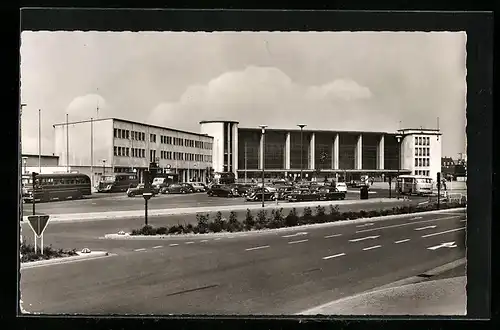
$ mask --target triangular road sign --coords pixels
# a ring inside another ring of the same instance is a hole
[[[28,219],[30,226],[37,237],[40,237],[43,233],[48,223],[49,219],[49,215],[31,215],[33,216],[28,216]]]

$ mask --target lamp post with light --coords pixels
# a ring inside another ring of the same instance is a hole
[[[106,159],[104,159],[102,160],[103,166],[103,175],[105,175],[105,167]]]
[[[402,135],[398,134],[397,133],[396,137],[398,145],[398,159],[397,178],[396,184],[397,190],[397,199],[400,199],[400,195],[401,187],[399,179],[401,163],[401,143]]]
[[[267,126],[268,125],[260,125],[262,137],[262,207],[266,206],[265,205],[264,183],[265,179],[264,161],[265,157],[265,139],[264,141],[265,134],[265,130]]]
[[[300,167],[300,179],[302,182],[303,178],[303,128],[307,126],[308,125],[303,124],[299,124],[297,125],[300,129],[301,135],[300,133],[301,139],[301,149],[300,156],[301,154]]]

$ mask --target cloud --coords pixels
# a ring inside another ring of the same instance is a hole
[[[66,112],[68,115],[70,121],[85,120],[89,119],[92,117],[96,118],[97,112],[97,107],[99,107],[99,118],[105,117],[110,111],[109,107],[105,99],[101,96],[97,94],[88,94],[81,96],[75,97],[69,104],[66,108]]]
[[[287,74],[275,67],[268,67],[248,66],[243,70],[226,72],[214,78],[204,85],[196,85],[188,87],[177,102],[163,102],[153,108],[147,120],[150,123],[199,131],[198,122],[193,118],[238,120],[242,126],[254,126],[264,122],[268,125],[278,127],[283,125],[283,118],[288,117],[292,114],[296,115],[298,120],[307,120],[313,110],[325,118],[330,119],[332,110],[336,107],[351,108],[361,106],[356,102],[370,99],[373,95],[369,88],[349,79],[333,80],[323,85],[313,86],[302,85],[293,81]],[[340,119],[335,123],[339,126]]]

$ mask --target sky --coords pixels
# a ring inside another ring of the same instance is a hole
[[[272,128],[295,128],[297,124],[307,124],[309,129],[319,129],[393,132],[399,128],[437,128],[437,117],[443,134],[443,156],[457,157],[465,148],[466,62],[466,32],[220,32],[214,33],[167,32],[21,32],[21,102],[27,104],[22,113],[22,152],[38,154],[38,109],[41,109],[42,154],[54,153],[53,124],[65,122],[67,113],[70,122],[95,118],[114,117],[200,133],[199,121],[219,119],[238,120],[241,127],[255,127],[264,124]]]

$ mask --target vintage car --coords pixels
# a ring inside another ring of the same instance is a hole
[[[127,192],[126,193],[128,197],[133,197],[139,195],[141,195],[146,192],[145,189],[145,185],[143,184],[139,184],[135,187],[128,188]],[[158,190],[154,187],[152,186],[150,190],[154,197],[157,193],[158,195]]]
[[[194,188],[195,192],[204,192],[208,190],[208,189],[204,183],[200,182],[190,182],[190,185]]]
[[[263,187],[264,191],[259,187],[257,187],[248,192],[246,198],[247,201],[261,201],[262,199],[262,194],[264,193],[264,200],[267,201],[276,200],[277,191],[278,190],[267,187]]]
[[[225,185],[215,184],[211,186],[211,187],[207,192],[208,196],[227,197],[234,197],[238,196],[236,189],[231,187],[230,185]]]
[[[192,193],[194,192],[194,188],[190,185],[186,184],[182,183],[184,184],[171,184],[166,187],[162,188],[160,192],[163,194],[185,194]]]
[[[318,192],[319,196],[319,200],[344,200],[346,195],[346,193],[337,191],[337,189],[332,187],[321,187]]]
[[[315,201],[319,200],[319,195],[320,197],[318,190],[313,190],[305,188],[300,188],[302,189],[297,189],[288,194],[287,199],[290,202],[311,201]]]

